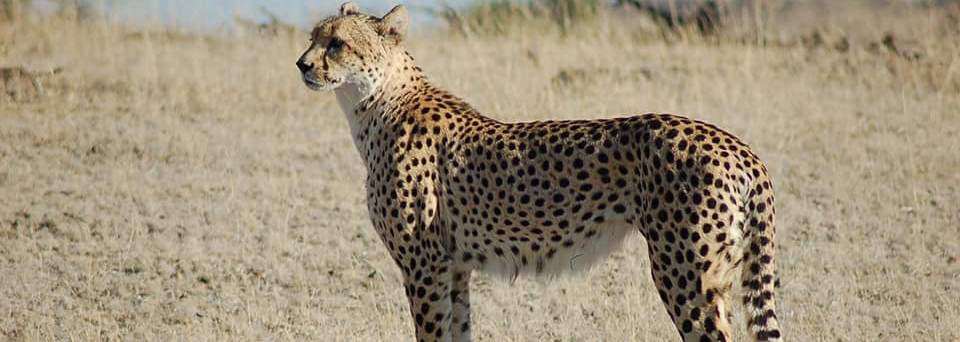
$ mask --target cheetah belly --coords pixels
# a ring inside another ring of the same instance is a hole
[[[469,253],[486,255],[486,260],[477,266],[484,272],[512,280],[520,275],[544,277],[550,278],[573,273],[588,269],[618,249],[630,234],[638,231],[636,226],[628,223],[625,219],[616,217],[612,213],[607,215],[610,219],[600,223],[590,222],[586,224],[584,231],[592,231],[597,232],[588,238],[580,234],[564,234],[564,238],[558,242],[551,241],[547,234],[529,237],[533,241],[541,240],[541,247],[534,251],[530,243],[516,244],[518,252],[501,248],[502,253],[496,253],[497,246],[482,246],[475,250],[464,245]],[[568,240],[573,241],[572,245],[564,247],[563,243]],[[468,246],[471,239],[465,239]]]

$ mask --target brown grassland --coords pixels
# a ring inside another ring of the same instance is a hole
[[[413,334],[399,273],[367,220],[362,184],[365,173],[333,94],[307,91],[293,64],[308,42],[306,32],[203,34],[49,15],[0,22],[0,169],[0,340],[28,341],[153,340],[265,340],[408,340]],[[648,112],[674,112],[713,122],[745,138],[767,163],[778,191],[778,314],[787,339],[795,341],[960,341],[960,24],[951,8],[901,3],[828,2],[748,8],[734,15],[728,32],[713,40],[687,33],[666,33],[634,14],[604,12],[563,32],[550,26],[520,25],[502,33],[468,34],[423,30],[411,33],[406,45],[433,81],[466,99],[484,114],[506,121],[623,116]],[[482,341],[666,341],[677,337],[652,285],[644,240],[635,236],[607,261],[587,273],[550,282],[522,278],[513,283],[481,275],[474,278],[474,337]],[[742,318],[737,314],[735,340],[745,339]]]

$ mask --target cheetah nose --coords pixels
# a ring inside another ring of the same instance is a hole
[[[301,57],[296,63],[296,65],[301,72],[304,73],[309,71],[313,68],[314,64],[310,63],[305,62]]]

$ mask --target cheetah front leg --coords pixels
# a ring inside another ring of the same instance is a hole
[[[424,255],[410,261],[410,268],[405,268],[404,277],[405,286],[416,331],[417,341],[423,342],[440,341],[450,341],[452,336],[451,329],[451,320],[453,316],[453,304],[451,300],[451,290],[453,286],[452,272],[449,259],[432,255]]]
[[[458,270],[453,273],[451,297],[453,308],[453,315],[450,328],[452,336],[452,341],[457,342],[471,342],[470,312],[469,285],[471,276],[471,272],[468,268],[467,270]]]

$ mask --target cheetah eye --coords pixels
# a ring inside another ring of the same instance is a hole
[[[328,43],[327,49],[337,49],[345,45],[344,41],[338,38],[332,38]]]

